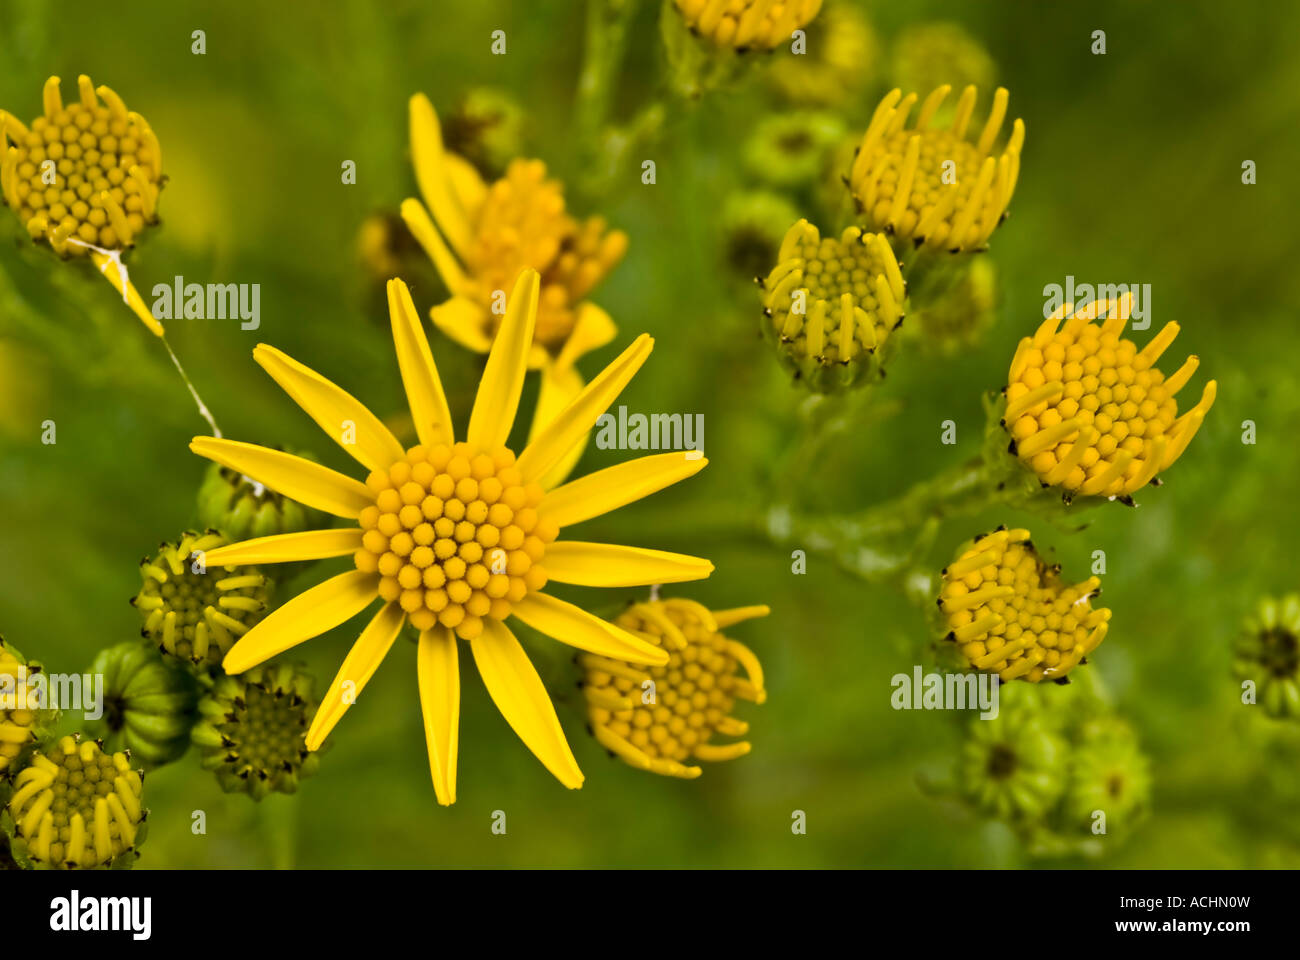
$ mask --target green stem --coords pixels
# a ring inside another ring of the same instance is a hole
[[[629,26],[637,6],[637,0],[588,0],[584,42],[583,64],[579,75],[575,103],[575,121],[584,164],[592,173],[587,182],[597,191],[611,180],[618,161],[625,148],[617,143],[613,131],[607,130],[613,95],[626,49]]]

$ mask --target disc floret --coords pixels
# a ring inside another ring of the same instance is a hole
[[[542,590],[548,579],[543,563],[546,546],[560,534],[558,524],[538,513],[544,494],[539,483],[524,483],[513,453],[502,446],[487,451],[462,443],[411,447],[405,459],[384,470],[372,471],[365,484],[375,494],[375,503],[363,510],[358,521],[365,532],[353,559],[359,571],[380,574],[379,595],[388,601],[398,601],[416,629],[427,630],[440,623],[468,641],[482,634],[484,617],[503,621],[528,593]]]

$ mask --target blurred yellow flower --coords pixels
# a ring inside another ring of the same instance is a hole
[[[617,619],[621,626],[670,653],[667,664],[643,666],[593,654],[578,657],[585,670],[584,691],[594,736],[601,744],[634,767],[663,775],[694,779],[703,771],[689,760],[720,761],[743,756],[752,749],[747,741],[718,744],[710,742],[715,734],[737,738],[748,733],[748,724],[731,716],[736,698],[762,704],[766,698],[761,667],[755,655],[744,645],[723,635],[722,630],[748,619],[768,615],[766,605],[712,612],[692,600],[673,599],[635,604]]]
[[[1154,364],[1179,332],[1179,324],[1170,321],[1142,350],[1121,335],[1131,313],[1131,294],[1120,298],[1094,302],[1076,311],[1069,303],[1042,324],[1033,337],[1022,338],[1010,368],[1002,423],[1012,436],[1016,455],[1048,486],[1062,487],[1068,498],[1075,495],[1115,497],[1132,495],[1182,455],[1215,400],[1218,385],[1212,380],[1206,384],[1199,402],[1179,418],[1176,396],[1197,369],[1200,360],[1193,355],[1168,379]],[[1105,324],[1094,322],[1105,314]]]
[[[49,77],[43,91],[44,114],[27,126],[11,114],[0,111],[0,146],[7,146],[0,170],[0,191],[34,240],[46,242],[63,257],[87,255],[150,330],[159,336],[163,331],[127,278],[119,257],[147,227],[158,222],[157,203],[162,184],[162,152],[155,134],[141,114],[127,110],[121,98],[107,86],[95,88],[87,75],[78,77],[79,102],[64,106],[58,77]]]
[[[952,87],[944,84],[926,98],[911,130],[904,127],[919,95],[894,89],[881,101],[864,136],[848,177],[861,216],[870,227],[912,239],[917,245],[958,252],[982,249],[1004,216],[1017,182],[1024,133],[1023,121],[1017,119],[1000,156],[991,154],[1007,111],[1008,93],[1004,87],[996,91],[990,115],[977,141],[967,140],[967,131],[976,100],[976,87],[966,86],[958,102],[955,118],[949,130],[931,130],[930,124]]]
[[[34,708],[40,691],[24,669],[25,665],[15,652],[0,637],[0,687],[5,693],[0,699],[0,777],[4,776],[10,765],[14,763],[20,753],[36,739],[37,714]]]
[[[1033,546],[1029,531],[1002,529],[964,544],[953,563],[944,569],[938,605],[949,631],[947,639],[955,641],[972,667],[997,673],[1003,681],[1021,678],[1035,683],[1044,679],[1061,680],[1102,642],[1108,630],[1109,609],[1092,607],[1089,599],[1099,593],[1100,581],[1096,576],[1072,587],[1061,583],[1058,567],[1047,567]]]
[[[597,655],[657,666],[669,661],[664,649],[543,592],[548,580],[591,586],[619,587],[705,578],[714,569],[708,561],[684,555],[605,544],[558,540],[560,529],[617,509],[698,472],[707,461],[678,452],[640,458],[550,489],[543,480],[556,462],[583,438],[648,357],[654,342],[643,334],[539,432],[518,457],[505,446],[515,419],[535,330],[540,283],[537,271],[524,268],[511,294],[503,324],[492,344],[464,440],[456,441],[446,397],[416,310],[404,282],[389,282],[389,307],[396,352],[419,443],[406,451],[373,412],[324,377],[265,344],[253,356],[333,440],[370,472],[364,483],[288,453],[226,439],[196,436],[190,449],[308,506],[354,521],[355,526],[264,537],[210,550],[207,566],[265,564],[352,555],[356,567],[298,595],[247,631],[222,661],[226,673],[240,673],[356,616],[378,599],[385,601],[347,656],[308,732],[307,749],[316,749],[360,693],[408,620],[419,632],[418,674],[432,776],[440,804],[455,800],[459,695],[457,638],[467,640],[491,697],[519,736],[561,783],[577,789],[583,780],[541,681],[505,620],[509,615],[558,640]]]
[[[625,255],[627,234],[609,230],[598,216],[579,223],[567,211],[560,182],[547,178],[545,165],[539,160],[516,159],[508,165],[505,175],[488,186],[469,162],[444,148],[438,116],[428,98],[419,93],[410,100],[410,138],[416,176],[424,203],[409,198],[401,206],[402,218],[433,261],[453,297],[430,311],[432,320],[448,337],[479,353],[488,353],[502,322],[506,294],[526,267],[542,276],[536,327],[527,355],[528,368],[542,370],[542,385],[529,439],[533,438],[581,391],[584,381],[574,365],[581,356],[610,342],[618,331],[605,311],[584,298]],[[563,480],[583,451],[580,444],[558,464],[552,480]]]
[[[793,31],[806,25],[816,16],[822,5],[822,0],[673,0],[691,31],[706,38],[716,45],[741,50],[754,49],[771,50],[783,42],[789,42]]]

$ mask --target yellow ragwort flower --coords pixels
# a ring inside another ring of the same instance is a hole
[[[540,272],[541,286],[536,328],[527,353],[528,368],[542,370],[542,382],[530,440],[581,391],[584,382],[574,363],[583,355],[610,342],[618,331],[606,312],[584,298],[622,258],[628,245],[625,232],[609,229],[599,216],[580,222],[567,212],[561,183],[546,176],[546,167],[540,160],[512,160],[502,178],[487,185],[469,162],[444,148],[438,116],[428,98],[419,93],[410,100],[410,134],[413,163],[424,204],[409,198],[401,206],[402,218],[433,261],[453,297],[430,311],[433,322],[450,338],[480,354],[489,351],[503,321],[505,296],[526,267]],[[553,480],[561,481],[582,453],[581,444],[558,467]]]
[[[577,789],[583,780],[541,681],[505,621],[509,615],[560,641],[601,656],[653,665],[668,662],[666,651],[543,591],[548,581],[614,587],[706,578],[714,569],[708,561],[683,555],[613,545],[558,540],[561,528],[602,515],[696,473],[707,462],[678,452],[644,457],[550,489],[542,480],[617,397],[650,353],[654,342],[643,334],[538,433],[517,458],[506,445],[518,408],[537,316],[540,276],[529,268],[520,275],[488,358],[464,439],[457,443],[447,402],[420,320],[404,282],[389,281],[389,306],[397,358],[420,443],[406,451],[371,411],[324,377],[265,344],[255,348],[254,358],[319,425],[370,473],[364,483],[307,460],[256,445],[209,437],[195,437],[190,449],[306,505],[355,522],[355,526],[270,536],[218,548],[207,553],[208,566],[262,564],[351,555],[357,569],[336,576],[287,602],[243,635],[222,661],[226,673],[238,674],[357,615],[378,599],[385,601],[347,656],[308,732],[307,748],[317,749],[372,675],[406,621],[419,630],[418,674],[433,780],[440,804],[455,800],[459,690],[456,638],[467,640],[490,695],[521,739],[565,786]]]
[[[1033,337],[1022,338],[1011,365],[1002,422],[1013,438],[1014,452],[1046,485],[1062,487],[1068,500],[1076,495],[1113,497],[1130,496],[1179,458],[1197,431],[1216,397],[1216,381],[1208,381],[1199,402],[1179,418],[1176,396],[1200,364],[1193,355],[1168,379],[1155,365],[1181,328],[1171,321],[1140,352],[1134,342],[1121,336],[1131,313],[1131,294],[1120,298],[1094,302],[1076,311],[1069,303],[1042,324]],[[1105,314],[1103,325],[1094,321]]]
[[[912,239],[918,246],[960,252],[982,249],[1002,219],[1015,189],[1024,134],[1024,123],[1018,118],[1000,157],[991,154],[1006,114],[1009,94],[1005,88],[997,89],[990,114],[977,142],[966,138],[976,99],[976,87],[967,86],[959,99],[953,123],[948,130],[932,130],[929,125],[952,87],[943,85],[927,96],[911,130],[904,128],[918,95],[895,89],[880,102],[864,136],[850,172],[849,184],[862,218],[872,228]]]
[[[1111,610],[1091,607],[1091,598],[1100,592],[1100,581],[1096,576],[1070,587],[1062,583],[1057,566],[1048,567],[1031,544],[1029,531],[1000,529],[962,545],[954,562],[944,569],[938,605],[949,632],[946,639],[953,640],[973,667],[997,673],[1003,681],[1020,678],[1036,683],[1044,679],[1061,680],[1102,642],[1108,630]]]
[[[822,0],[674,0],[676,6],[693,33],[703,36],[718,46],[744,50],[755,49],[770,50],[784,42],[790,42],[792,32],[810,23],[822,7]]]
[[[715,734],[738,737],[747,734],[749,725],[731,716],[736,698],[763,704],[766,698],[761,667],[755,655],[744,645],[723,635],[721,631],[744,620],[768,615],[769,607],[756,606],[713,612],[691,600],[673,599],[635,604],[619,617],[618,624],[670,652],[667,664],[647,667],[593,654],[578,657],[585,670],[584,691],[592,730],[599,743],[634,767],[664,775],[693,779],[703,771],[689,760],[718,761],[733,759],[751,752],[747,740],[720,745],[710,742]]]
[[[25,664],[0,637],[0,690],[4,690],[0,702],[0,777],[4,776],[21,752],[36,740],[37,713],[31,708],[39,694],[33,680],[24,669]]]
[[[16,838],[26,842],[27,853],[37,865],[67,868],[90,868],[106,866],[133,849],[145,811],[141,808],[142,780],[140,773],[131,769],[126,753],[105,754],[95,741],[78,742],[73,736],[66,736],[47,754],[36,754],[31,765],[18,773],[8,809],[16,827]]]
[[[838,239],[822,237],[815,226],[802,219],[789,229],[780,247],[777,266],[759,283],[770,333],[776,335],[784,361],[813,389],[824,390],[845,386],[878,369],[877,351],[884,347],[904,317],[905,283],[892,249],[883,234],[864,233],[857,227],[848,227]]]
[[[126,277],[117,258],[149,226],[158,223],[157,204],[163,182],[161,147],[155,134],[141,114],[128,110],[120,97],[107,86],[94,87],[88,75],[78,77],[79,101],[65,106],[60,93],[60,78],[51,76],[43,89],[44,113],[27,127],[11,114],[0,111],[0,147],[8,143],[0,170],[0,183],[5,203],[13,209],[34,240],[46,242],[63,257],[88,255],[151,331],[161,336],[162,330]]]

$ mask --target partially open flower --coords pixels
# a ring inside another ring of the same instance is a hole
[[[1076,585],[1063,584],[1057,566],[1047,566],[1033,547],[1028,530],[1008,530],[1004,528],[962,545],[955,561],[945,568],[938,605],[951,639],[974,668],[997,673],[1005,681],[1021,678],[1035,683],[1045,679],[1060,681],[1105,639],[1111,614],[1107,608],[1092,608],[1091,599],[1099,593],[1100,581],[1096,576]]]
[[[1127,497],[1143,487],[1182,455],[1215,400],[1217,384],[1209,380],[1198,403],[1179,417],[1175,397],[1200,365],[1193,355],[1169,378],[1154,365],[1179,332],[1179,324],[1170,321],[1143,349],[1121,335],[1130,316],[1131,298],[1127,296],[1094,303],[1072,312],[1070,304],[1042,323],[1034,336],[1022,339],[1010,366],[1002,423],[1012,437],[1012,452],[1035,474],[1043,486],[1061,488],[1067,501],[1076,496]],[[1105,323],[1095,322],[1105,313]]]
[[[192,739],[203,755],[202,766],[213,771],[226,792],[247,792],[258,801],[271,792],[296,793],[300,780],[315,773],[319,767],[319,755],[306,749],[306,734],[317,706],[312,698],[313,678],[290,665],[280,664],[252,668],[239,676],[221,676],[198,706],[201,718],[192,730]]]
[[[270,591],[268,579],[254,566],[206,566],[206,553],[227,543],[220,534],[210,531],[204,534],[185,532],[177,543],[161,543],[158,554],[141,562],[143,590],[131,601],[145,619],[142,632],[168,653],[201,665],[218,665],[237,640],[264,617]]]
[[[676,7],[693,33],[705,37],[715,45],[740,50],[758,49],[770,50],[785,42],[790,42],[793,31],[806,25],[816,16],[822,5],[822,0],[674,0]]]
[[[20,754],[36,740],[38,725],[37,710],[33,709],[36,694],[26,663],[16,649],[0,638],[0,777],[4,776],[17,761]]]
[[[838,239],[822,238],[816,227],[802,219],[788,231],[780,249],[777,266],[759,283],[764,306],[764,331],[778,343],[782,363],[814,391],[831,392],[880,376],[894,329],[903,321],[906,291],[898,263],[886,238],[880,234],[864,234],[858,227],[847,228]]]
[[[1098,814],[1104,815],[1106,832],[1112,834],[1132,828],[1144,815],[1150,800],[1151,778],[1149,761],[1142,752],[1131,728],[1117,719],[1109,718],[1087,724],[1081,732],[1080,741],[1072,750],[1069,766],[1069,779],[1063,811],[1069,825],[1089,830],[1099,823]]]
[[[70,868],[108,867],[135,850],[145,812],[141,807],[142,781],[140,773],[132,769],[125,753],[105,754],[97,743],[66,736],[48,753],[35,756],[31,765],[19,772],[8,810],[14,825],[14,853],[39,867]]]
[[[1006,114],[1009,94],[1004,87],[996,91],[991,112],[976,142],[966,138],[976,99],[976,88],[968,85],[961,96],[952,125],[946,130],[932,130],[930,124],[952,87],[945,85],[934,90],[924,101],[912,129],[904,128],[918,95],[895,89],[881,101],[864,136],[849,176],[849,185],[866,226],[913,240],[917,246],[959,252],[983,249],[991,233],[1003,219],[1017,181],[1024,136],[1024,123],[1017,119],[1001,154],[995,157],[992,151]]]
[[[79,101],[64,106],[58,77],[49,77],[43,90],[44,112],[27,126],[11,114],[0,110],[0,148],[5,153],[0,168],[0,193],[34,240],[46,242],[62,257],[88,255],[151,332],[161,336],[162,329],[127,278],[118,258],[146,228],[158,222],[157,202],[163,184],[161,147],[155,134],[141,114],[127,110],[121,98],[107,86],[94,87],[87,75],[78,77]]]
[[[1257,701],[1270,716],[1282,718],[1300,717],[1300,594],[1290,594],[1279,600],[1269,597],[1262,599],[1253,615],[1246,620],[1234,650],[1234,670],[1238,680],[1254,682]]]
[[[1013,822],[1032,821],[1045,817],[1060,798],[1066,784],[1064,765],[1066,745],[1037,709],[1008,702],[997,716],[989,719],[975,719],[970,722],[968,737],[962,749],[957,772],[961,792],[980,812]]]
[[[598,742],[632,766],[656,773],[689,779],[700,776],[702,769],[691,760],[722,761],[745,755],[751,750],[748,741],[719,744],[711,742],[715,734],[736,738],[748,733],[748,724],[731,716],[736,698],[762,703],[766,698],[761,667],[754,653],[720,631],[745,620],[768,615],[766,605],[712,612],[692,600],[674,599],[635,604],[618,619],[618,625],[669,651],[669,662],[661,667],[635,664],[586,653],[577,658],[586,671],[583,689],[587,701],[591,728]]]
[[[627,236],[596,216],[580,222],[567,211],[561,183],[549,177],[541,160],[513,159],[503,177],[487,185],[467,160],[445,149],[437,114],[427,97],[419,93],[410,100],[411,155],[424,203],[410,198],[402,203],[401,216],[434,263],[453,297],[429,312],[434,324],[451,339],[478,353],[488,353],[503,323],[507,296],[526,268],[540,273],[540,290],[535,328],[527,352],[528,368],[542,370],[542,384],[530,434],[533,438],[583,389],[584,381],[574,364],[585,354],[609,343],[618,331],[606,312],[585,298],[626,254]],[[580,445],[555,468],[549,479],[559,483],[583,453]]]

